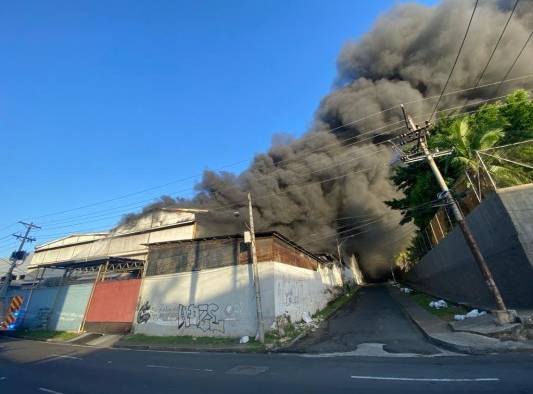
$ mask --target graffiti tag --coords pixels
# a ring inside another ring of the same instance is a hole
[[[148,301],[146,301],[139,309],[139,311],[137,315],[137,323],[140,324],[145,324],[150,318],[150,305]]]
[[[221,308],[216,304],[193,304],[187,305],[179,304],[167,305],[163,304],[153,308],[147,300],[139,309],[137,316],[137,324],[144,324],[150,322],[155,324],[168,325],[176,325],[178,329],[199,329],[203,332],[217,332],[224,333],[224,320],[220,320],[217,316],[216,312]]]

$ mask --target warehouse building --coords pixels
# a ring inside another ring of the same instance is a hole
[[[242,236],[237,235],[158,243],[150,246],[147,269],[141,290],[140,305],[134,325],[134,332],[149,335],[230,336],[255,335],[257,327],[256,304],[250,248]],[[256,244],[261,292],[261,301],[264,323],[267,328],[273,326],[279,316],[289,317],[293,322],[301,320],[305,314],[311,315],[325,307],[327,303],[342,292],[344,271],[340,265],[319,258],[276,232],[256,233]]]
[[[134,223],[124,225],[110,232],[73,235],[36,247],[30,266],[33,280],[18,283],[10,289],[10,296],[20,296],[24,300],[19,324],[28,329],[42,329],[118,333],[136,332],[152,335],[205,335],[228,336],[256,335],[257,322],[250,247],[244,240],[242,234],[205,237],[196,237],[199,232],[207,233],[206,224],[199,218],[204,212],[182,209],[153,211]],[[300,321],[305,314],[312,314],[322,308],[341,291],[343,285],[353,283],[356,273],[353,268],[342,267],[339,263],[315,255],[275,232],[257,233],[257,248],[261,283],[262,307],[266,328],[271,327],[279,316],[289,317],[293,321]]]

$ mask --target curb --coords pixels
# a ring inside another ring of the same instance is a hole
[[[111,347],[117,349],[139,350],[162,351],[184,352],[191,353],[211,352],[218,353],[269,353],[270,351],[259,349],[233,348],[216,347],[210,348],[194,348],[183,346],[150,345],[141,345],[123,344],[117,343]]]
[[[391,294],[391,295],[399,305],[404,313],[409,319],[413,323],[429,342],[433,344],[446,350],[457,352],[465,354],[478,355],[484,353],[471,353],[470,349],[455,345],[455,344],[438,339],[434,337],[415,319],[412,316],[404,305],[396,300],[395,296]],[[391,293],[391,289],[389,287],[389,293]]]
[[[31,341],[44,342],[58,344],[70,344],[71,341],[78,338],[78,337],[68,340],[53,340],[49,338],[38,338],[25,336],[15,335],[5,334],[0,335],[0,338],[4,337],[17,340],[26,340]]]
[[[464,345],[444,340],[438,337],[439,334],[432,334],[419,322],[414,318],[402,302],[398,301],[396,297],[392,292],[394,290],[389,287],[389,292],[395,301],[399,304],[406,316],[407,316],[426,338],[429,342],[443,349],[464,354],[473,355],[484,355],[514,352],[531,352],[532,349],[522,348],[517,347],[515,348],[504,346],[505,342],[500,342],[503,346],[494,348],[482,347],[478,347],[470,345]],[[475,334],[469,334],[485,338],[490,338]],[[454,332],[450,330],[450,335]]]

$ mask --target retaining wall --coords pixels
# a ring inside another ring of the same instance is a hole
[[[506,303],[508,307],[519,309],[533,307],[533,229],[533,185],[526,185],[501,190],[486,197],[484,201],[469,214],[466,219],[471,228]],[[491,309],[495,306],[481,274],[467,246],[460,229],[455,228],[437,245],[407,274],[406,279],[416,288],[436,296],[457,302],[463,302],[472,306]]]

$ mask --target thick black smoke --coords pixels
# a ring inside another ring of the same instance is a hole
[[[171,205],[208,208],[217,232],[232,232],[237,225],[230,212],[237,210],[245,213],[247,191],[251,191],[258,230],[277,230],[311,250],[336,252],[336,238],[340,239],[345,253],[359,253],[366,273],[378,277],[388,265],[391,258],[408,241],[406,228],[399,229],[399,214],[390,210],[383,202],[398,195],[389,180],[392,154],[388,145],[380,143],[402,122],[399,108],[360,120],[366,116],[406,102],[408,112],[421,115],[431,112],[436,100],[419,100],[440,94],[452,66],[475,1],[449,0],[433,7],[411,4],[398,5],[379,18],[372,30],[360,39],[345,45],[338,58],[338,75],[333,92],[320,102],[312,129],[300,139],[292,140],[278,135],[268,153],[257,155],[249,168],[239,175],[206,171],[202,181],[196,187],[198,194],[191,200],[176,200],[166,197],[157,203],[146,207],[141,215],[158,207]],[[480,1],[467,40],[447,91],[471,87],[477,79],[497,40],[515,1]],[[481,83],[495,82],[502,78],[533,27],[533,1],[521,1],[502,41]],[[490,87],[444,97],[439,109],[452,107],[494,96],[496,87]],[[530,48],[522,56],[509,77],[533,73]],[[503,85],[502,93],[528,85],[523,81]],[[139,215],[127,215],[123,224],[137,219]]]

